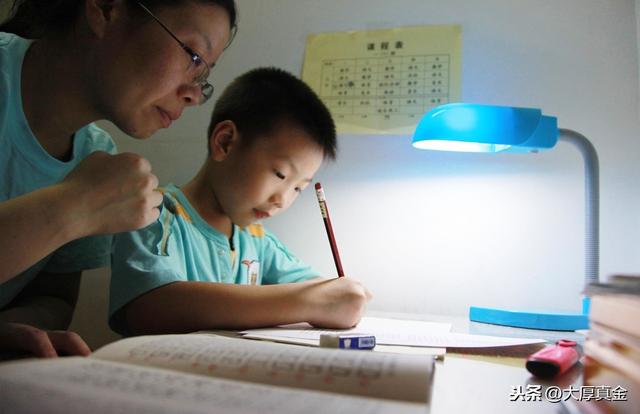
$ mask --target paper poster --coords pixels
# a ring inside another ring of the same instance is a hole
[[[403,134],[412,133],[421,117],[433,107],[460,100],[462,29],[459,25],[438,25],[376,30],[316,34],[308,36],[302,77],[316,92],[331,111],[339,133],[386,134]]]

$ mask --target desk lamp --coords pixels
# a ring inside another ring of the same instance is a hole
[[[590,283],[598,281],[599,265],[599,203],[598,158],[594,147],[583,135],[568,129],[558,129],[556,117],[543,115],[540,109],[455,103],[436,107],[427,113],[420,121],[415,131],[412,142],[413,146],[420,149],[471,152],[506,152],[515,153],[536,152],[554,147],[558,139],[572,144],[581,152],[585,167],[585,213],[586,217],[585,234],[585,287]],[[525,328],[568,331],[588,328],[589,297],[584,297],[582,301],[582,313],[559,313],[497,309],[471,306],[469,316],[472,321]]]

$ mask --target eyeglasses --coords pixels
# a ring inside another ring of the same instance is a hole
[[[190,61],[187,71],[194,73],[193,83],[201,88],[201,96],[199,104],[202,104],[211,98],[215,87],[208,82],[208,78],[210,73],[210,68],[203,58],[192,49],[181,41],[142,3],[138,2],[136,3],[147,13],[175,40],[176,40],[183,50],[189,55]]]

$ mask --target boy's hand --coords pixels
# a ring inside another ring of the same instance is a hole
[[[77,333],[69,331],[45,331],[28,325],[16,323],[0,323],[0,353],[8,352],[15,353],[27,353],[37,357],[41,357],[46,358],[61,355],[73,355],[86,356],[90,354],[91,350]]]
[[[60,184],[71,204],[73,225],[77,229],[76,234],[85,235],[114,233],[133,230],[143,227],[155,221],[159,215],[158,207],[162,201],[162,194],[157,191],[158,180],[151,172],[151,165],[147,160],[137,154],[127,153],[112,155],[102,152],[94,152],[84,159]]]
[[[351,278],[344,277],[334,279],[309,282],[311,286],[306,292],[308,302],[311,306],[310,308],[311,316],[307,321],[315,327],[341,329],[351,328],[359,322],[366,308],[366,305],[372,297],[370,291],[359,282]]]

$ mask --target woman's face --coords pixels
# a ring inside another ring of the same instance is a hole
[[[102,117],[112,122],[127,134],[137,138],[147,138],[159,129],[169,127],[173,121],[180,117],[185,107],[199,104],[201,97],[201,87],[194,82],[194,76],[199,73],[199,68],[194,68],[190,56],[170,34],[157,22],[149,16],[144,20],[133,20],[129,11],[128,21],[112,26],[97,43],[98,49],[95,53],[97,66],[93,98]],[[153,11],[154,15],[183,43],[201,57],[210,67],[214,65],[230,38],[230,26],[228,14],[223,8],[214,4],[191,1],[175,7],[166,7]],[[140,9],[143,16],[147,13]]]

